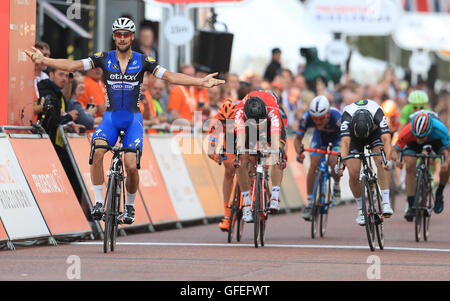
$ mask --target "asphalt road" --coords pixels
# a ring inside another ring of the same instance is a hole
[[[432,216],[429,241],[417,243],[414,238],[414,223],[407,223],[403,218],[404,196],[397,198],[397,210],[391,218],[385,220],[385,250],[369,251],[364,228],[356,224],[356,207],[355,203],[330,208],[327,231],[324,238],[310,239],[310,223],[301,219],[301,212],[273,215],[269,218],[266,233],[266,246],[256,249],[253,244],[253,224],[246,224],[242,242],[226,243],[226,234],[218,230],[217,223],[119,237],[116,252],[104,254],[101,240],[70,243],[61,243],[56,246],[19,247],[14,251],[0,250],[0,280],[135,280],[168,281],[340,281],[407,280],[450,280],[450,208],[446,207],[441,214]],[[448,203],[450,192],[447,186],[446,197]]]

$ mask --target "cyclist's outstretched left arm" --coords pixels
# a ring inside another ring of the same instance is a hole
[[[164,73],[162,77],[163,80],[166,80],[173,84],[179,85],[196,86],[201,86],[207,88],[211,88],[211,87],[220,85],[225,83],[225,81],[219,79],[213,78],[219,74],[217,72],[213,73],[206,76],[202,78],[198,78],[186,75],[186,74],[171,72],[167,70]]]

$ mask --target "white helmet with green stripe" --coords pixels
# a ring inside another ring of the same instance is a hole
[[[417,90],[412,92],[411,92],[408,98],[408,102],[414,105],[419,105],[426,104],[429,102],[427,93],[425,91],[421,90]]]

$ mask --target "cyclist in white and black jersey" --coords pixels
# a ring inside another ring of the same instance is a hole
[[[372,151],[379,152],[382,146],[384,149],[387,161],[389,163],[391,147],[391,137],[386,118],[380,105],[371,100],[360,100],[345,107],[341,121],[341,157],[348,156],[346,155],[364,152],[365,145],[370,145]],[[358,213],[356,221],[360,225],[365,225],[365,221],[362,209],[362,202],[360,177],[361,161],[358,159],[350,159],[342,162],[348,168],[350,180],[349,182],[352,193],[356,200],[358,209]],[[378,170],[377,174],[382,196],[382,212],[384,217],[389,218],[393,213],[389,198],[389,169],[388,165],[383,165],[381,157],[378,156],[374,158]],[[342,176],[343,168],[342,163],[339,169],[339,175]]]

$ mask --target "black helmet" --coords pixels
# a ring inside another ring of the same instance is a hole
[[[370,134],[374,124],[372,115],[371,114],[368,110],[364,109],[361,109],[356,111],[352,119],[352,123],[353,131],[354,135],[358,138],[367,138]]]
[[[265,103],[261,98],[253,96],[251,96],[246,102],[244,106],[244,114],[247,119],[247,120],[252,119],[256,120],[258,122],[263,119],[267,119],[267,108]]]

